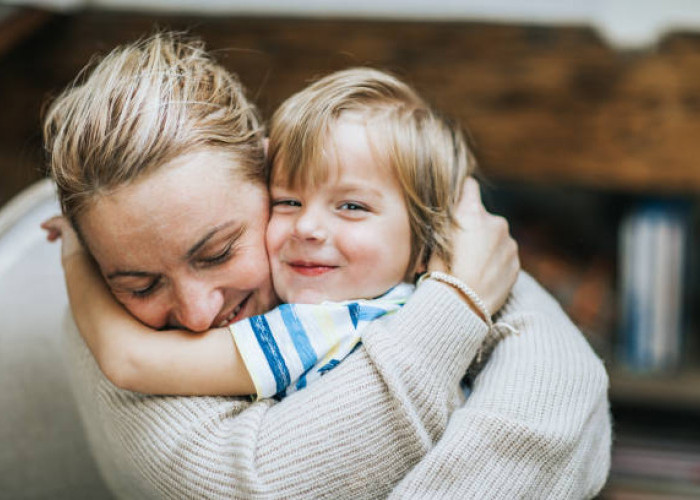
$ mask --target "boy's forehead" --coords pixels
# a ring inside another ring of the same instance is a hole
[[[326,157],[321,159],[303,162],[295,168],[289,167],[282,161],[274,166],[270,182],[270,187],[284,188],[289,189],[314,188],[320,185],[334,180],[340,176],[340,169],[333,162],[329,162]]]
[[[343,113],[331,121],[324,133],[309,133],[300,151],[284,152],[277,156],[271,172],[270,183],[271,187],[290,188],[312,188],[321,184],[336,181],[361,166],[392,173],[391,158],[389,154],[391,139],[385,128],[381,126],[382,122],[360,112],[349,111]]]

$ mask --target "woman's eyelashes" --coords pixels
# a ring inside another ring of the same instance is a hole
[[[229,261],[236,253],[240,245],[242,245],[245,239],[246,230],[246,226],[242,225],[233,232],[225,236],[225,240],[212,241],[194,256],[193,266],[200,268],[206,268],[215,267],[223,264]]]
[[[208,254],[204,251],[199,252],[203,255],[193,257],[190,265],[195,268],[203,269],[215,267],[223,264],[231,260],[236,252],[238,243],[243,231],[239,229],[223,246]],[[151,297],[154,293],[160,289],[164,282],[163,276],[152,274],[153,278],[145,283],[146,276],[139,278],[137,282],[130,281],[127,283],[116,282],[109,285],[115,295],[119,296],[125,293],[134,298],[139,299],[145,299]],[[144,286],[140,286],[143,282]]]
[[[209,267],[224,263],[230,259],[234,252],[234,241],[232,240],[225,245],[223,249],[217,252],[212,255],[206,256],[202,256],[197,259],[197,263],[202,267]]]
[[[147,286],[140,288],[131,290],[130,293],[133,297],[138,298],[145,298],[151,295],[156,291],[160,284],[162,278],[158,277],[150,282]]]

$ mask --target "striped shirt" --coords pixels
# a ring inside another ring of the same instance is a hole
[[[258,399],[275,396],[281,397],[303,388],[337,365],[360,344],[362,330],[369,322],[400,309],[414,290],[415,286],[403,282],[376,299],[336,302],[324,302],[320,304],[284,304],[262,315],[254,316],[233,324],[228,327],[254,383]]]

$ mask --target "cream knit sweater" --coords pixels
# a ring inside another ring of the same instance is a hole
[[[611,434],[605,369],[555,301],[529,276],[522,274],[499,318],[517,328],[521,334],[506,337],[496,347],[465,405],[459,408],[459,381],[487,335],[485,325],[468,309],[449,286],[429,280],[421,285],[402,311],[372,324],[363,338],[363,346],[314,385],[286,398],[282,403],[263,401],[252,404],[241,399],[205,397],[194,398],[145,396],[116,389],[102,375],[71,320],[67,324],[67,356],[78,404],[99,468],[116,496],[127,498],[529,498],[590,498],[603,486],[609,469]]]

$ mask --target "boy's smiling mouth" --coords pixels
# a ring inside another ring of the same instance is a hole
[[[327,265],[327,264],[309,261],[288,261],[287,264],[295,273],[310,277],[319,276],[334,270],[338,268],[338,266]]]

